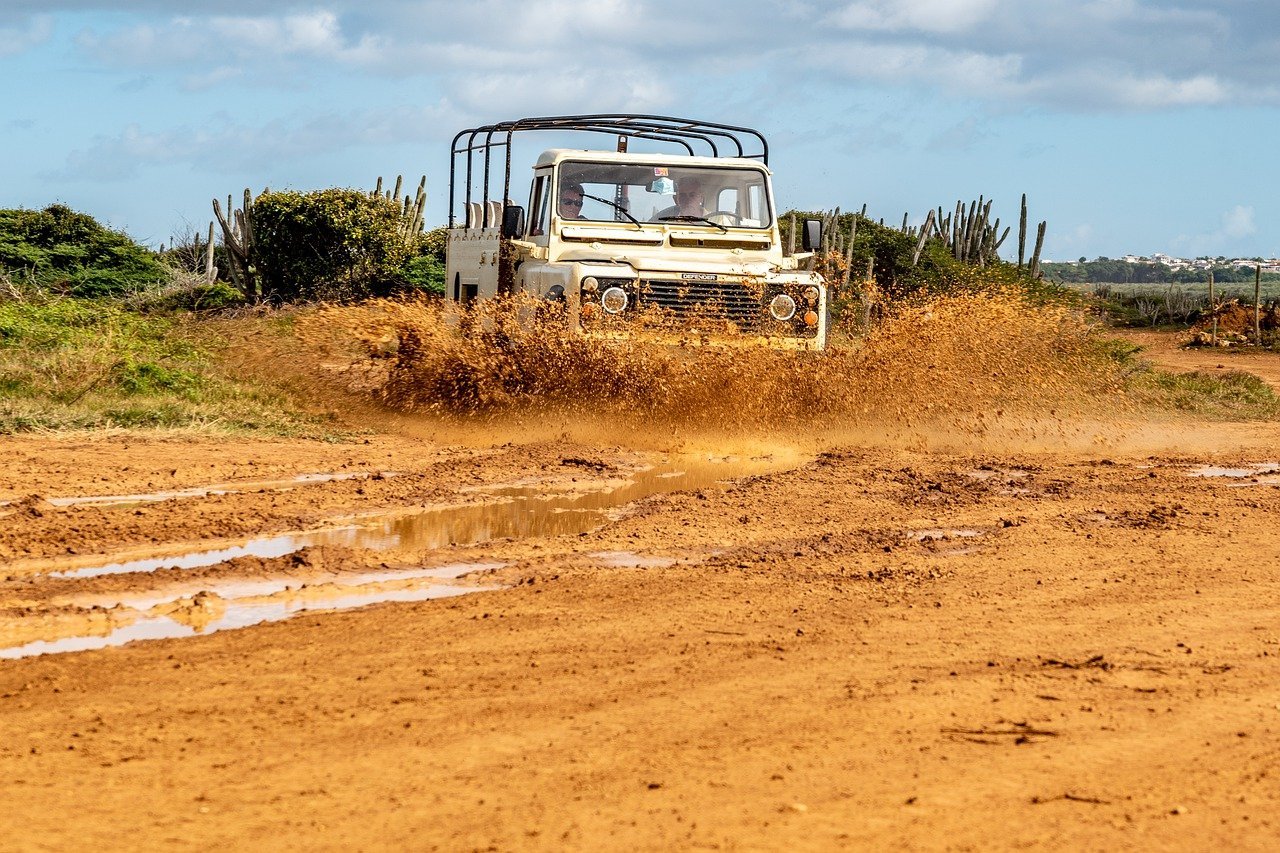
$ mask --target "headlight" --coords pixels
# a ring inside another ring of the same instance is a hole
[[[597,292],[599,285],[598,280],[592,276],[587,276],[582,279],[581,284],[582,291],[589,294],[594,294]]]
[[[606,312],[612,314],[618,314],[625,310],[628,304],[628,298],[626,292],[620,287],[613,286],[606,289],[601,296],[601,305]]]
[[[809,286],[803,292],[804,298],[809,305],[815,305],[819,299],[820,293],[817,287]]]
[[[778,294],[769,302],[769,311],[773,318],[780,321],[785,321],[790,319],[796,314],[796,302],[792,297],[786,294]]]

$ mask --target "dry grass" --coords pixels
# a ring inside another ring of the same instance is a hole
[[[16,290],[0,301],[0,432],[123,427],[174,428],[323,436],[329,428],[298,411],[285,394],[265,383],[227,375],[221,367],[217,349],[202,332],[199,320],[189,315],[166,318],[134,314],[113,301],[72,299]]]

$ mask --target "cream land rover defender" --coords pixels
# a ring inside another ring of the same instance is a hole
[[[826,345],[827,289],[819,274],[798,268],[811,254],[784,255],[771,187],[767,143],[761,134],[751,129],[669,117],[634,115],[589,115],[522,119],[462,131],[453,139],[446,286],[457,303],[523,292],[561,306],[572,329],[603,336],[668,336],[687,341],[754,341],[797,349],[820,350]],[[511,200],[512,137],[518,132],[533,131],[582,131],[617,136],[617,151],[555,149],[544,151],[533,166],[527,209]],[[630,139],[656,140],[683,149],[671,154],[627,153]],[[821,243],[821,222],[805,221],[802,245],[807,251]]]

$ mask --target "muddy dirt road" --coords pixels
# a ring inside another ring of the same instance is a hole
[[[683,439],[676,454],[564,440],[463,445],[383,435],[358,445],[121,437],[3,440],[0,523],[0,835],[5,849],[132,847],[665,848],[1116,846],[1272,848],[1280,829],[1280,575],[1280,430],[1274,425],[1166,424],[1041,449],[997,436],[905,446],[871,440],[707,448]]]

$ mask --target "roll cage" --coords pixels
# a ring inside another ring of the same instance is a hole
[[[471,205],[474,179],[474,161],[478,153],[483,152],[481,227],[495,227],[501,223],[490,222],[490,183],[494,150],[502,148],[504,165],[501,201],[504,205],[510,197],[512,139],[516,133],[530,131],[578,131],[616,135],[621,143],[630,138],[650,139],[682,146],[690,156],[699,153],[694,149],[705,146],[713,157],[731,157],[757,159],[768,165],[768,143],[759,131],[745,127],[667,116],[631,114],[593,114],[570,116],[532,117],[497,123],[461,131],[454,137],[451,147],[449,194],[449,228],[455,227],[456,182],[460,158],[465,156],[465,205]],[[721,146],[725,146],[727,153],[721,153]]]

